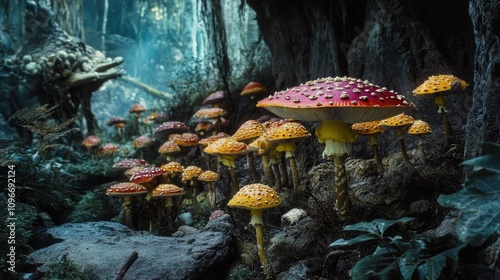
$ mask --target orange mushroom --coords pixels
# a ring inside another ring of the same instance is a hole
[[[424,163],[426,162],[425,153],[425,148],[424,143],[422,137],[423,135],[427,135],[432,133],[432,129],[430,125],[426,122],[421,120],[416,120],[407,129],[407,133],[411,135],[415,135],[418,136],[419,140],[419,147],[422,159]]]
[[[274,279],[274,272],[271,264],[268,260],[264,245],[263,221],[262,214],[263,210],[279,206],[281,202],[279,195],[273,188],[263,184],[255,183],[243,187],[236,193],[234,195],[228,203],[228,207],[234,207],[247,209],[251,211],[251,219],[250,223],[255,227],[258,253],[264,272],[266,275],[266,279]]]
[[[167,219],[168,225],[169,230],[173,228],[172,207],[174,206],[173,199],[175,197],[179,197],[185,194],[184,189],[183,189],[173,184],[160,184],[153,190],[152,195],[152,199],[159,198],[164,198],[165,200],[164,208],[159,209],[160,221],[163,216],[164,211],[166,212],[165,215]]]
[[[166,158],[167,162],[168,160],[169,162],[174,160],[174,155],[178,153],[180,153],[181,150],[179,146],[173,141],[166,141],[159,147],[158,152],[159,153]]]
[[[452,75],[438,75],[434,76],[431,76],[416,88],[412,92],[414,97],[425,97],[427,96],[434,97],[434,102],[438,107],[438,113],[442,115],[444,129],[445,139],[444,149],[445,149],[451,145],[451,126],[448,119],[448,110],[446,109],[447,101],[446,96],[452,94],[463,92],[469,85],[467,82]]]
[[[236,140],[248,144],[265,133],[265,127],[261,123],[255,120],[248,120],[241,125],[238,130],[234,133],[232,137]],[[252,176],[255,182],[260,182],[260,176],[257,172],[253,159],[252,152],[246,153],[246,156],[248,165]]]
[[[218,173],[208,170],[203,172],[198,176],[198,180],[207,183],[208,191],[208,196],[210,205],[212,209],[216,209],[216,193],[215,188],[214,186],[215,182],[219,181],[219,177]]]
[[[141,196],[148,193],[148,191],[145,187],[135,183],[128,182],[126,183],[119,183],[114,185],[107,189],[106,195],[110,196],[114,196],[123,197],[124,201],[123,205],[125,212],[126,225],[134,230],[134,225],[133,221],[132,210],[133,196]]]
[[[197,185],[196,181],[199,176],[203,171],[202,169],[196,166],[189,166],[185,168],[182,174],[182,181],[189,181],[190,185],[192,188],[192,194],[194,201],[196,201],[197,191]]]
[[[242,96],[250,96],[251,99],[256,98],[254,97],[260,94],[264,94],[268,92],[268,90],[265,86],[258,82],[249,82],[243,89],[241,93],[239,94]]]
[[[407,127],[411,125],[415,120],[414,118],[408,115],[402,113],[387,119],[381,120],[379,123],[379,127],[385,130],[395,130],[397,134],[397,138],[400,143],[400,146],[403,160],[407,166],[411,168],[411,164],[408,157],[406,150],[406,146],[404,140],[404,133]]]
[[[352,129],[359,135],[364,135],[369,137],[369,145],[372,149],[374,156],[375,161],[377,165],[378,172],[381,174],[385,171],[381,160],[379,154],[378,147],[377,138],[380,134],[384,132],[384,130],[380,128],[379,123],[381,122],[378,120],[376,121],[366,122],[360,123],[356,123],[352,125]]]

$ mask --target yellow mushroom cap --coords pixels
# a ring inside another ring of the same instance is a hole
[[[266,185],[258,183],[253,183],[255,184],[250,184],[243,187],[238,191],[228,203],[228,207],[236,207],[243,208],[251,210],[260,209],[260,210],[275,207],[281,204],[280,198],[277,192],[272,188]]]
[[[160,197],[177,196],[181,196],[183,195],[185,191],[181,188],[173,184],[160,184],[154,189],[152,193],[152,197]]]
[[[107,189],[106,194],[106,195],[111,196],[131,196],[140,195],[148,193],[148,190],[143,186],[135,183],[129,182],[125,182],[123,183],[119,183],[114,185]]]
[[[383,128],[382,130],[379,125],[380,121],[381,120],[377,120],[377,121],[366,122],[360,123],[356,123],[351,126],[354,131],[358,134],[363,135],[369,135],[381,133],[383,132]]]
[[[283,124],[272,129],[267,130],[264,136],[266,141],[273,143],[296,142],[311,136],[311,134],[304,126],[299,123],[295,122],[287,122]]]
[[[400,128],[404,128],[412,124],[415,120],[414,118],[410,116],[403,113],[380,121],[379,125],[382,129],[389,130],[396,130]]]
[[[417,135],[423,135],[430,134],[432,133],[432,129],[430,125],[426,122],[421,120],[417,120],[410,126],[409,126],[407,130],[408,134]]]
[[[459,91],[465,90],[469,85],[468,83],[452,75],[438,75],[434,76],[430,76],[429,78],[416,88],[412,92],[414,96],[423,95],[431,95],[436,93],[440,93],[444,94]]]
[[[187,181],[192,180],[198,178],[198,177],[203,171],[202,169],[196,166],[189,166],[185,168],[183,173],[182,174],[182,181]]]
[[[167,172],[174,173],[182,173],[184,172],[184,168],[180,163],[176,162],[169,162],[169,163],[162,165],[160,168]]]
[[[174,142],[176,144],[181,147],[190,147],[198,145],[198,144],[200,140],[198,136],[198,135],[191,133],[184,133],[180,134],[172,134],[169,136],[169,140]]]
[[[214,182],[219,180],[219,174],[213,171],[208,170],[203,172],[198,176],[198,180],[201,181],[210,182]]]
[[[248,120],[241,125],[238,130],[234,133],[233,138],[238,141],[242,141],[247,140],[254,139],[262,135],[265,131],[265,127],[259,122],[255,120]]]
[[[221,138],[210,144],[204,149],[205,153],[217,156],[236,156],[244,154],[248,152],[246,144],[238,141],[232,138]]]
[[[158,153],[165,154],[169,154],[173,153],[180,152],[180,149],[178,145],[173,141],[167,141],[161,145],[158,150]]]

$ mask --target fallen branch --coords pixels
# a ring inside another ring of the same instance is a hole
[[[120,280],[124,279],[124,277],[126,273],[128,270],[137,259],[138,257],[138,253],[135,251],[133,251],[120,265],[119,269],[115,272],[115,278],[114,276],[113,280]]]
[[[121,78],[125,81],[153,95],[164,99],[168,99],[172,97],[172,94],[158,90],[133,78],[126,76],[122,76]]]

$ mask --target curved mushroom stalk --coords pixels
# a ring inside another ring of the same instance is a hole
[[[370,136],[369,139],[369,144],[371,147],[373,152],[374,158],[376,162],[377,166],[377,169],[380,175],[384,173],[384,167],[379,154],[378,145],[377,141],[376,136]]]
[[[246,154],[247,161],[252,177],[255,180],[253,181],[259,182],[261,178],[259,174],[256,169],[253,157],[253,153],[250,152]]]
[[[406,145],[405,146],[404,135],[404,129],[398,129],[396,133],[397,133],[397,138],[400,144],[401,151],[402,155],[402,158],[404,162],[407,166],[408,168],[412,168],[412,165],[407,154]]]
[[[123,205],[125,214],[125,222],[127,226],[129,228],[134,230],[135,228],[133,220],[133,211],[132,213],[133,197],[131,196],[126,196],[125,198],[124,196],[124,201]]]
[[[447,101],[446,97],[444,96],[436,96],[434,102],[437,106],[438,104],[438,112],[442,117],[444,131],[445,141],[443,149],[445,150],[450,147],[451,143],[451,137],[452,139],[451,132],[451,126],[448,117],[448,110],[446,109]]]

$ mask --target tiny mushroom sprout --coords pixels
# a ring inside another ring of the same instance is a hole
[[[158,152],[159,153],[166,158],[167,161],[173,161],[173,158],[175,154],[180,153],[180,147],[173,141],[166,141],[159,147]]]
[[[261,94],[267,93],[269,91],[268,90],[265,86],[258,82],[249,82],[243,89],[241,93],[239,94],[242,96],[250,96],[251,99],[253,99],[256,95]]]
[[[262,214],[263,210],[276,207],[282,203],[277,192],[272,188],[266,185],[258,183],[250,184],[243,187],[236,193],[234,195],[228,203],[228,207],[235,207],[247,209],[251,211],[251,219],[250,223],[255,227],[258,252],[259,257],[267,279],[274,279],[274,272],[270,262],[268,260],[264,245],[263,224],[264,224]]]
[[[380,128],[379,124],[380,122],[378,119],[377,121],[365,122],[360,123],[356,123],[352,125],[352,129],[359,135],[368,136],[369,140],[369,145],[372,149],[377,166],[378,172],[381,174],[385,171],[381,160],[379,154],[378,147],[377,138],[380,134],[384,132],[384,130]]]
[[[233,193],[237,192],[239,188],[239,184],[237,179],[235,170],[236,166],[235,162],[238,156],[244,155],[248,152],[246,143],[239,142],[232,138],[221,138],[210,144],[204,149],[205,154],[206,153],[217,157],[219,162],[220,162],[227,167],[230,174],[233,188]]]
[[[189,131],[189,127],[184,123],[179,121],[167,121],[169,122],[164,122],[155,128],[154,132],[153,133],[154,138],[155,138],[161,141],[167,141],[170,134],[181,133],[187,132]]]
[[[208,170],[203,172],[198,176],[198,180],[207,183],[208,191],[208,195],[211,208],[214,209],[216,208],[216,196],[215,185],[214,187],[215,182],[219,181],[219,177],[218,173]]]
[[[356,140],[358,135],[351,129],[351,124],[382,119],[402,113],[415,107],[412,103],[408,102],[405,97],[385,88],[366,81],[349,77],[328,77],[307,82],[295,87],[275,93],[257,103],[257,107],[262,107],[283,118],[305,121],[318,121],[322,122],[315,133],[320,143],[326,144],[322,157],[333,158],[335,169],[335,177],[337,208],[341,218],[347,218],[348,196],[348,186],[344,163],[345,157],[348,153],[348,144]]]
[[[107,189],[106,195],[111,196],[117,196],[125,198],[123,204],[125,212],[126,222],[127,226],[134,229],[132,211],[133,196],[140,196],[148,193],[148,191],[145,187],[135,183],[129,182],[125,183],[119,183],[114,185]]]
[[[452,75],[434,75],[436,76],[431,76],[419,86],[413,90],[413,96],[418,97],[434,97],[434,103],[439,107],[438,112],[442,116],[445,136],[445,143],[444,145],[445,149],[451,145],[451,127],[448,118],[448,111],[446,108],[447,102],[446,95],[462,92],[470,85],[468,83]]]
[[[269,130],[264,134],[266,141],[276,144],[276,151],[281,152],[285,152],[285,157],[289,159],[292,176],[293,179],[294,191],[298,192],[300,183],[295,159],[294,152],[296,148],[296,142],[302,140],[311,136],[309,132],[302,124],[295,122],[287,122],[277,127]]]
[[[220,108],[221,107],[221,103],[224,101],[225,97],[225,91],[221,90],[219,90],[212,93],[208,96],[202,101],[202,105],[211,105],[214,107]]]
[[[168,228],[171,229],[172,227],[173,218],[171,216],[173,204],[173,198],[182,196],[185,192],[183,189],[173,184],[160,184],[153,190],[152,195],[152,199],[159,198],[165,198],[165,208],[166,212],[165,216],[167,217],[168,224]],[[163,211],[163,208],[159,209],[160,217],[161,219]]]
[[[415,135],[418,136],[419,140],[419,147],[423,162],[425,163],[425,148],[424,143],[422,137],[423,135],[427,135],[432,133],[432,129],[430,125],[426,122],[422,120],[415,120],[412,125],[407,128],[407,133],[411,135]]]
[[[232,137],[236,140],[248,144],[262,135],[265,131],[265,127],[259,122],[255,120],[248,120],[241,125],[238,130],[234,133]],[[260,181],[260,176],[257,171],[254,164],[253,157],[251,152],[246,154],[247,160],[248,165],[254,181]]]
[[[196,166],[189,166],[185,168],[182,174],[182,181],[189,181],[190,184],[192,188],[192,195],[194,200],[196,201],[197,191],[197,186],[196,181],[199,176],[203,171],[202,169]]]
[[[401,151],[403,160],[408,167],[412,167],[408,157],[406,150],[406,146],[404,140],[404,133],[407,127],[409,127],[415,120],[414,118],[408,115],[402,113],[395,116],[385,119],[381,120],[378,126],[385,130],[396,130],[397,138],[400,143]]]
[[[138,104],[134,104],[129,110],[129,113],[134,114],[137,119],[139,118],[142,112],[146,111],[146,107],[139,103],[136,103]]]

